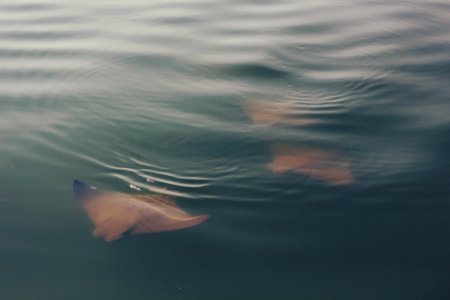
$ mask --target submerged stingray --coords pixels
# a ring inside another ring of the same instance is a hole
[[[293,172],[308,176],[315,179],[328,182],[335,184],[351,184],[356,182],[352,175],[348,159],[336,152],[320,149],[305,147],[296,147],[288,145],[273,145],[271,149],[273,156],[273,161],[268,167],[275,173]]]
[[[82,207],[96,227],[93,232],[93,237],[101,237],[108,241],[116,240],[121,238],[126,234],[135,235],[166,231],[177,230],[191,227],[201,223],[207,219],[210,215],[205,215],[191,216],[172,202],[168,196],[160,195],[151,195],[147,196],[137,195],[130,195],[122,193],[102,191],[76,180],[73,183],[74,193],[81,203]]]
[[[243,109],[254,124],[272,125],[279,124],[291,125],[296,126],[307,125],[317,123],[317,120],[312,119],[301,116],[296,112],[296,108],[292,104],[286,103],[263,103],[259,102],[247,101],[242,104]]]

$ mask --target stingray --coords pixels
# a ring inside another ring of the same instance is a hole
[[[291,104],[287,103],[264,103],[251,101],[247,101],[242,104],[243,109],[254,124],[267,125],[273,125],[280,124],[298,126],[307,125],[317,123],[317,120],[311,119],[304,116],[299,115],[297,111],[296,107]]]
[[[74,193],[91,221],[96,226],[93,232],[93,237],[100,237],[107,241],[112,241],[120,239],[127,234],[134,235],[177,230],[192,227],[201,223],[208,219],[209,215],[201,215],[193,216],[184,211],[180,208],[166,195],[133,195],[116,192],[102,191],[88,185],[77,180],[74,180],[73,185]]]
[[[351,173],[349,161],[342,153],[310,147],[298,147],[280,144],[271,147],[271,151],[273,155],[272,163],[268,165],[269,169],[274,173],[278,174],[281,173],[292,172],[304,175],[314,179],[340,185],[355,183],[355,180]]]

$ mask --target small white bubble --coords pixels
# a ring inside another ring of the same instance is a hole
[[[135,185],[131,184],[129,184],[129,187],[132,189],[139,191],[141,191],[141,188]]]

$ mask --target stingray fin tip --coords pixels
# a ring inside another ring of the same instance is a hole
[[[78,197],[85,195],[88,192],[92,190],[92,188],[88,185],[84,183],[77,179],[76,178],[73,182],[73,188],[74,194]]]
[[[207,214],[205,214],[197,216],[197,220],[199,221],[198,224],[202,223],[210,218],[211,215]]]

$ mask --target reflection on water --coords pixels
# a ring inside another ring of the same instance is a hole
[[[295,107],[289,103],[259,103],[247,102],[243,104],[243,108],[246,112],[253,123],[258,124],[262,124],[275,125],[279,124],[292,125],[307,125],[317,123],[314,119],[309,119],[306,117],[297,117],[296,114],[301,116],[301,112],[296,112]]]
[[[270,299],[445,299],[448,294],[448,262],[450,228],[448,139],[450,119],[449,91],[450,5],[445,1],[385,1],[381,0],[317,1],[218,1],[214,0],[158,1],[96,1],[10,0],[0,3],[0,243],[0,295],[6,299],[126,298],[185,299]],[[193,215],[211,214],[209,221],[186,230],[139,236],[108,243],[91,238],[90,225],[74,198],[70,182],[79,177],[92,184],[138,198],[152,193],[176,197],[181,208]]]

